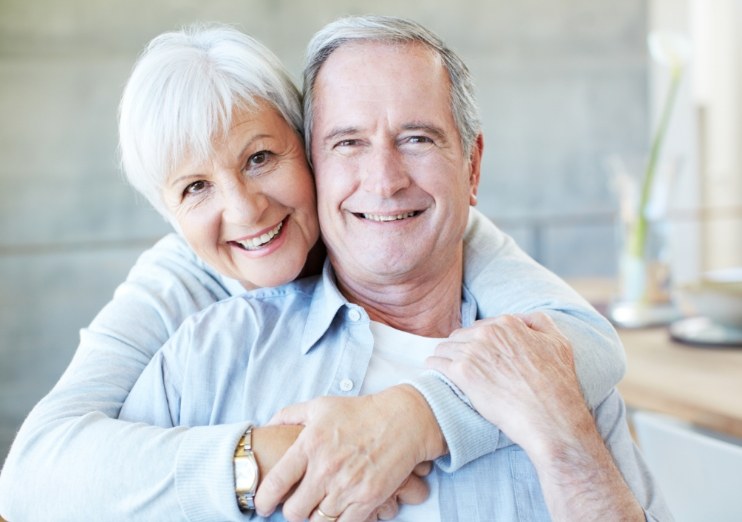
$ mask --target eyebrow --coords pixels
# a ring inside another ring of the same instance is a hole
[[[174,178],[168,183],[167,188],[174,188],[184,182],[190,179],[197,179],[203,177],[203,175],[198,173],[188,174],[180,176]]]
[[[436,137],[439,141],[447,142],[447,137],[445,131],[440,127],[431,123],[423,122],[412,122],[402,126],[403,130],[424,131]]]
[[[338,138],[353,134],[359,132],[359,128],[357,127],[347,126],[349,127],[338,127],[333,129],[327,134],[323,137],[322,141],[326,142],[334,140]]]
[[[241,151],[239,152],[238,157],[242,159],[245,155],[247,150],[248,149],[253,146],[254,143],[258,141],[263,139],[267,139],[273,137],[272,134],[262,133],[251,137],[245,144]]]

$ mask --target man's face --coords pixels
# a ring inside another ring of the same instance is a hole
[[[408,281],[460,267],[463,235],[467,222],[469,205],[474,203],[479,178],[482,142],[479,138],[469,156],[464,153],[451,110],[449,78],[437,54],[418,44],[394,45],[372,42],[346,44],[334,52],[321,68],[315,87],[315,117],[312,128],[312,154],[315,171],[320,225],[331,260],[340,278],[381,282]]]

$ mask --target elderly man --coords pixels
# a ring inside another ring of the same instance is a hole
[[[486,418],[501,425],[497,449],[447,475],[437,469],[430,476],[431,496],[421,505],[403,507],[404,520],[621,520],[666,519],[667,511],[629,437],[622,402],[614,390],[590,415],[577,384],[569,343],[546,315],[507,316],[475,324],[476,307],[462,283],[463,238],[470,206],[476,202],[483,146],[482,135],[462,109],[469,104],[468,72],[458,58],[422,27],[401,20],[369,17],[341,20],[326,27],[312,41],[306,79],[308,146],[315,168],[320,221],[329,255],[322,275],[220,303],[189,319],[152,361],[126,401],[121,417],[167,426],[233,422],[246,416],[259,424],[270,420],[275,409],[326,394],[353,395],[372,393],[419,372],[444,338],[449,337],[429,362],[467,390]],[[332,495],[304,480],[282,509],[288,520],[355,520],[359,513],[336,490]],[[300,453],[293,446],[262,482],[255,501],[260,514],[268,515],[304,471]],[[300,423],[309,416],[349,414],[351,398],[325,397],[287,408],[272,420],[276,423]],[[396,455],[410,466],[440,457],[447,451],[441,437],[430,437],[414,455]],[[486,367],[497,379],[465,379],[479,367]],[[352,403],[362,408],[379,406],[368,401]],[[405,415],[398,403],[384,405]],[[475,358],[482,354],[490,360],[483,366]],[[503,301],[524,297],[504,294]],[[383,430],[384,426],[367,426],[366,430]]]

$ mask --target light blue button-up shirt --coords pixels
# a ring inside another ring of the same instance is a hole
[[[120,417],[166,427],[207,425],[247,421],[260,425],[266,423],[279,408],[323,395],[356,396],[365,377],[373,349],[370,320],[364,309],[347,301],[337,289],[330,266],[326,264],[322,276],[301,280],[273,289],[262,289],[218,303],[188,319],[150,363],[125,402]],[[499,449],[464,466],[454,473],[446,473],[439,468],[441,517],[442,521],[549,520],[536,473],[525,452],[501,435],[499,441],[492,441]],[[623,403],[615,390],[594,411],[598,427],[626,480],[651,520],[669,520],[669,514],[632,442],[627,428]],[[461,318],[465,327],[476,319],[476,307],[468,293],[463,291]],[[269,520],[284,520],[278,511]]]

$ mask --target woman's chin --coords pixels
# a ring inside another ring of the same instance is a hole
[[[302,271],[303,265],[298,266],[284,267],[278,267],[274,266],[264,272],[259,270],[252,270],[248,273],[244,274],[245,277],[237,278],[241,281],[242,286],[249,290],[259,288],[268,288],[280,286],[288,283],[298,278]]]

